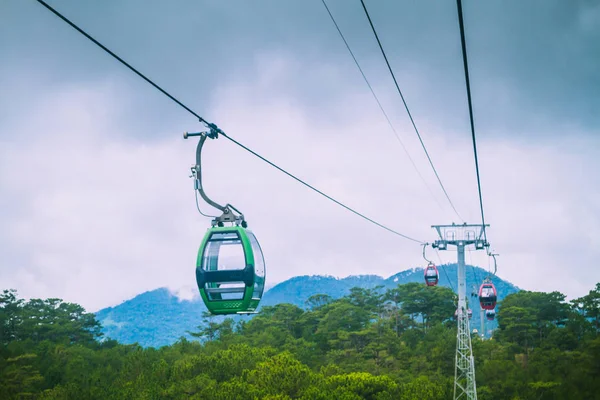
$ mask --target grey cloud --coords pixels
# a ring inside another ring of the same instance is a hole
[[[210,104],[212,91],[225,80],[253,81],[260,73],[256,55],[283,52],[311,66],[298,68],[284,89],[300,102],[313,105],[310,110],[316,123],[330,123],[334,119],[322,106],[349,90],[367,90],[320,2],[236,1],[224,2],[206,1],[202,3],[187,1],[165,3],[130,1],[97,5],[72,1],[52,2],[60,10],[194,108],[203,111]],[[546,115],[561,115],[563,119],[594,133],[599,123],[598,102],[600,55],[598,45],[599,29],[592,23],[599,7],[593,2],[505,2],[465,2],[464,7],[477,126],[483,134],[515,133],[535,138],[551,133],[563,134]],[[455,5],[451,2],[371,2],[367,3],[405,95],[417,121],[434,118],[452,130],[468,133],[467,112]],[[31,68],[41,64],[53,81],[101,79],[105,76],[116,76],[131,84],[139,96],[129,110],[140,115],[140,125],[146,128],[163,126],[164,117],[183,118],[183,114],[146,84],[132,75],[35,2],[8,2],[4,14],[13,16],[3,28],[3,53]],[[394,89],[359,2],[330,1],[330,6],[372,81],[399,125],[409,127],[405,113]],[[314,65],[327,65],[341,79],[333,86]],[[149,110],[161,108],[160,118]]]
[[[0,223],[1,251],[8,264],[0,270],[0,280],[21,287],[25,295],[65,297],[95,309],[158,286],[181,287],[192,281],[195,251],[208,222],[196,215],[188,172],[195,144],[181,139],[181,131],[200,128],[187,114],[35,3],[0,2],[0,31],[0,83],[8,95],[0,96]],[[418,239],[434,239],[430,225],[454,219],[440,192],[392,84],[358,2],[330,1],[331,7],[424,176],[443,205],[441,210],[428,194],[388,129],[320,2],[146,2],[130,1],[98,4],[64,1],[51,3],[189,105],[258,152],[366,214]],[[598,187],[598,114],[597,79],[597,28],[591,23],[594,3],[558,2],[464,2],[480,149],[484,196],[492,243],[502,255],[500,275],[525,288],[582,294],[600,278],[591,266],[587,275],[574,273],[570,266],[590,266],[597,257]],[[298,274],[323,273],[342,276],[352,273],[390,274],[423,263],[419,247],[384,232],[313,193],[223,139],[206,148],[206,182],[214,198],[242,207],[267,252],[271,283]],[[367,2],[425,142],[458,209],[470,223],[479,219],[455,11],[453,2]],[[45,178],[39,183],[34,176],[42,168]],[[82,168],[94,171],[86,180]]]
[[[129,127],[110,118],[120,110],[121,88],[89,86],[86,90],[50,93],[33,113],[38,116],[23,123],[25,131],[47,125],[46,137],[31,141],[23,137],[4,148],[0,181],[7,208],[22,212],[3,221],[3,247],[9,267],[0,268],[1,280],[17,287],[27,296],[59,296],[95,309],[158,286],[181,287],[191,284],[197,246],[209,222],[195,214],[189,170],[196,144],[179,138],[151,142],[124,140]],[[435,239],[430,224],[450,222],[451,213],[437,208],[395,146],[362,138],[374,113],[353,121],[339,120],[339,128],[348,134],[344,140],[321,127],[308,135],[309,121],[299,105],[272,101],[273,97],[285,100],[285,92],[257,95],[254,81],[222,90],[210,110],[234,132],[242,132],[245,143],[349,205],[394,228],[422,240]],[[205,186],[213,198],[232,203],[243,210],[265,249],[271,283],[299,274],[325,274],[338,275],[373,273],[387,276],[404,268],[423,265],[419,246],[382,231],[301,186],[259,160],[222,139],[208,143],[205,156]],[[588,275],[575,275],[564,265],[571,262],[581,265],[597,257],[596,246],[576,251],[579,213],[590,213],[590,222],[598,219],[592,198],[586,204],[563,192],[586,182],[584,174],[567,175],[565,167],[580,157],[593,166],[594,151],[582,152],[568,143],[558,148],[523,147],[508,140],[487,141],[481,143],[485,163],[484,188],[492,244],[502,253],[500,275],[527,289],[562,290],[571,295],[581,295],[592,280],[600,279],[591,268]],[[477,221],[478,214],[468,140],[448,144],[442,129],[432,124],[431,149],[449,177],[445,180],[466,220]],[[26,166],[36,170],[45,165],[45,179],[34,186],[27,181]],[[561,229],[554,233],[554,225],[543,208],[560,212]],[[270,130],[247,122],[250,116],[269,121]],[[582,136],[581,143],[593,148],[594,143]],[[114,136],[103,136],[104,131],[114,131]],[[596,185],[589,190],[597,197]],[[451,261],[452,253],[441,255]]]

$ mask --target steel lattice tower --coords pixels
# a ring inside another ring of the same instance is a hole
[[[446,250],[449,245],[457,246],[458,275],[457,341],[455,363],[454,399],[477,400],[474,360],[472,349],[466,294],[465,247],[473,244],[477,250],[482,250],[490,245],[482,238],[484,229],[489,225],[465,225],[440,225],[432,226],[439,234],[440,240],[436,240],[432,246],[440,250]]]

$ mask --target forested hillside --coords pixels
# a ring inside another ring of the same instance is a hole
[[[181,337],[192,338],[185,332],[196,329],[206,308],[199,297],[194,300],[182,300],[164,288],[143,293],[114,307],[103,309],[97,312],[96,316],[103,326],[103,333],[123,343],[130,344],[137,343],[145,347],[149,346],[158,347],[172,344]],[[283,303],[290,303],[306,309],[306,300],[316,294],[326,294],[335,300],[349,294],[353,287],[369,289],[382,285],[384,289],[391,289],[400,284],[412,282],[423,283],[423,269],[416,268],[397,273],[386,279],[376,275],[352,276],[340,279],[329,276],[298,276],[279,283],[266,292],[259,307],[271,306]],[[466,265],[467,289],[468,295],[477,290],[480,283],[487,272],[480,268]],[[439,285],[456,288],[457,267],[455,263],[440,267],[440,278]],[[520,290],[510,283],[494,275],[493,281],[498,290],[500,301],[503,297]],[[472,325],[480,330],[480,321],[479,304],[477,299],[469,296],[470,306],[473,310]],[[251,315],[233,317],[236,322],[252,319]],[[487,330],[497,328],[496,322],[487,324]],[[448,281],[448,277],[452,277],[453,281]]]
[[[250,321],[235,323],[230,318],[218,323],[207,317],[203,328],[192,333],[194,337],[205,339],[203,343],[181,339],[175,344],[158,349],[122,344],[102,337],[100,323],[80,306],[53,299],[24,301],[13,291],[6,290],[0,297],[0,394],[3,399],[297,399],[451,399],[454,369],[455,325],[451,318],[455,309],[455,294],[446,287],[428,287],[419,283],[408,283],[385,290],[355,288],[345,297],[334,299],[326,295],[314,295],[308,301],[306,311],[290,303],[263,307],[262,312]],[[479,399],[597,399],[600,390],[600,289],[600,283],[588,295],[568,303],[560,292],[546,293],[522,291],[507,296],[498,306],[498,328],[490,341],[473,337]]]

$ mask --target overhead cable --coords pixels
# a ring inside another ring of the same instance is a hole
[[[479,200],[483,230],[484,239],[487,241],[486,229],[483,204],[478,159],[474,123],[470,83],[468,69],[468,64],[464,26],[461,0],[457,0],[457,7],[461,41],[462,55],[465,75],[465,79],[468,103],[470,123],[476,172]]]
[[[394,82],[397,90],[401,98],[413,127],[416,133],[433,171],[437,179],[440,186],[452,208],[458,217],[462,220],[452,201],[449,196],[433,163],[424,143],[412,116],[397,81],[377,33],[364,2],[364,0],[361,0],[361,3],[378,44]]]
[[[299,178],[283,169],[226,134],[221,130],[217,128],[215,124],[210,123],[185,105],[129,64],[122,59],[76,25],[52,7],[42,0],[36,0],[45,7],[69,25],[101,48],[150,84],[197,118],[203,123],[212,129],[217,129],[220,134],[232,142],[300,183],[337,204],[358,216],[396,235],[418,243],[424,243],[421,241],[413,238],[396,231],[380,223],[349,207]]]
[[[441,267],[449,283],[450,287],[452,290],[452,291],[456,293],[453,285],[442,261],[438,250],[435,247],[435,251],[438,259],[440,263],[440,267]]]
[[[326,0],[321,0],[346,47],[360,72],[363,78],[389,125],[394,134],[421,180],[427,188],[432,197],[441,209],[442,207],[437,198],[417,167],[415,163],[387,114],[375,92],[367,78],[359,63],[347,41],[325,1]]]

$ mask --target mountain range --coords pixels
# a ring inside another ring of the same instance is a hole
[[[187,331],[198,331],[205,322],[202,314],[207,310],[198,295],[189,300],[184,299],[165,288],[159,288],[142,293],[116,306],[103,309],[96,313],[96,318],[101,322],[105,336],[127,344],[137,343],[145,347],[159,347],[172,344],[182,337],[193,339]],[[423,282],[423,268],[412,268],[386,278],[375,275],[363,275],[340,278],[318,275],[293,277],[274,286],[265,292],[260,307],[286,303],[290,303],[305,309],[305,302],[311,295],[324,294],[336,299],[348,294],[353,287],[372,288],[381,285],[386,289],[410,282]],[[472,292],[476,292],[482,280],[489,273],[481,268],[466,265],[467,294],[473,314],[471,328],[480,329],[480,308],[477,299],[470,296]],[[452,287],[456,292],[457,284],[457,264],[447,264],[438,267],[440,276],[439,285]],[[494,275],[492,280],[497,289],[499,302],[509,294],[517,292],[520,288]],[[496,321],[490,323],[486,321],[486,331],[495,328]],[[233,319],[253,318],[251,315],[237,316]],[[212,317],[219,321],[225,317]],[[449,282],[448,277],[453,277]]]

